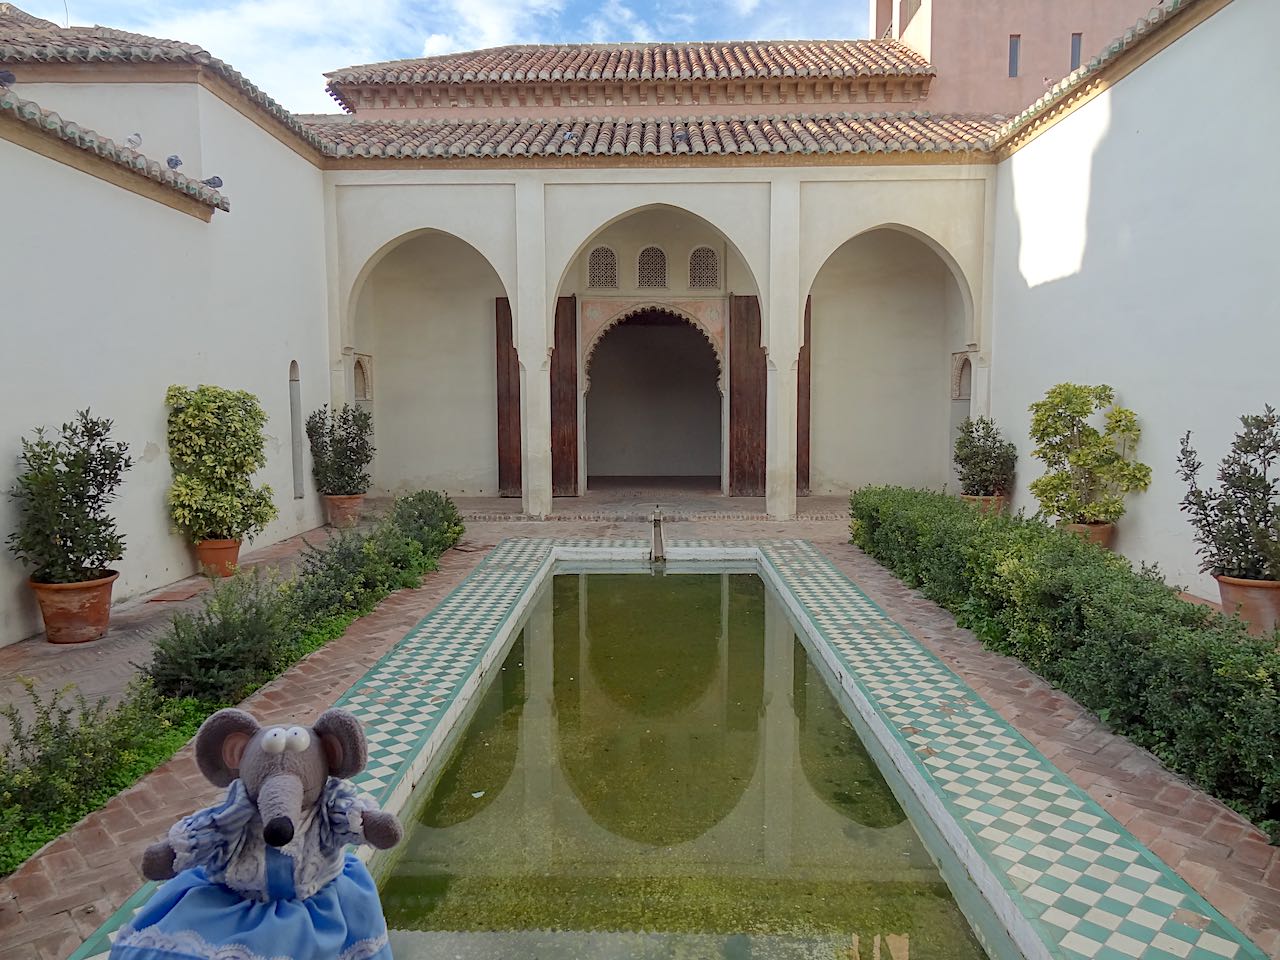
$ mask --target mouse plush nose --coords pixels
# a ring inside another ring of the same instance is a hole
[[[294,826],[291,820],[285,816],[276,816],[264,826],[263,837],[266,843],[275,847],[280,847],[286,845],[294,838]]]
[[[302,783],[298,776],[288,773],[270,775],[262,784],[257,795],[258,814],[261,820],[263,840],[269,845],[279,847],[286,845],[293,839],[302,817],[301,803],[303,794]]]

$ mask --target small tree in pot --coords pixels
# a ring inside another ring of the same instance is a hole
[[[62,425],[56,438],[48,436],[43,428],[36,429],[34,440],[23,439],[19,474],[9,494],[18,504],[18,525],[7,541],[13,554],[33,569],[29,582],[39,602],[49,642],[72,643],[96,640],[105,634],[109,623],[112,587],[119,574],[108,567],[123,556],[124,541],[107,509],[131,464],[126,443],[110,441],[112,421],[93,417],[87,409],[78,413],[76,419]]]
[[[1262,415],[1241,416],[1242,428],[1218,469],[1219,488],[1201,489],[1196,481],[1202,464],[1191,444],[1190,431],[1182,438],[1178,472],[1189,488],[1181,504],[1195,529],[1202,570],[1216,577],[1225,610],[1238,613],[1256,634],[1268,634],[1280,627],[1280,471],[1275,470],[1280,459],[1280,417],[1269,404]]]
[[[267,417],[256,397],[251,393],[202,384],[194,389],[172,385],[167,392],[169,453],[175,476],[167,498],[173,523],[194,545],[201,568],[219,576],[229,575],[235,568],[241,543],[262,530],[277,514],[270,486],[253,487],[251,477],[266,464],[264,429]]]
[[[1061,526],[1106,548],[1114,538],[1114,524],[1125,512],[1124,498],[1128,493],[1146,490],[1151,481],[1150,467],[1132,459],[1141,434],[1134,411],[1116,406],[1114,390],[1106,384],[1095,386],[1064,383],[1050,388],[1044,399],[1031,404],[1031,438],[1037,445],[1031,454],[1044,462],[1047,472],[1029,485],[1045,514],[1056,516]],[[1105,410],[1103,430],[1099,430],[1089,422],[1092,415]]]
[[[953,456],[960,482],[962,499],[974,504],[984,513],[1001,513],[1005,509],[1012,486],[1017,454],[1015,445],[1004,440],[994,421],[986,417],[973,418],[965,417],[953,447]]]
[[[331,409],[326,406],[313,412],[307,419],[306,428],[312,455],[312,470],[316,485],[323,498],[329,524],[341,527],[353,526],[358,520],[363,500],[371,482],[368,468],[374,458],[375,448],[372,442],[372,416],[368,411],[345,403],[341,408]]]

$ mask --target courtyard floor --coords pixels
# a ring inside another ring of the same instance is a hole
[[[810,540],[896,620],[956,672],[1042,752],[1271,956],[1280,957],[1280,850],[1242,818],[1163,768],[1151,755],[1107,731],[1092,715],[1014,660],[987,651],[945,611],[915,593],[849,543],[841,498],[813,498],[802,502],[803,517],[786,525],[751,518],[756,505],[733,500],[734,515],[722,511],[725,501],[709,492],[704,506],[700,497],[671,498],[662,508],[667,517],[692,517],[667,524],[670,538],[756,539],[783,536]],[[144,846],[161,836],[175,819],[221,794],[198,774],[189,747],[48,846],[0,884],[0,960],[65,957],[142,883],[137,867]],[[269,723],[310,718],[329,705],[473,569],[490,547],[510,536],[647,537],[653,491],[624,490],[574,500],[575,516],[603,518],[520,521],[517,500],[458,501],[468,520],[467,536],[420,588],[399,592],[333,642],[251,696],[246,705]],[[37,638],[0,650],[0,685],[11,695],[18,675],[32,676],[43,690],[77,681],[92,696],[118,694],[145,659],[149,640],[179,608],[196,604],[202,581],[193,578],[118,608],[110,637],[71,651],[52,647]],[[248,561],[286,567],[302,548],[301,537],[249,555]]]

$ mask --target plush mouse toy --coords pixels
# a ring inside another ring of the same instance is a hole
[[[311,726],[261,726],[248,712],[228,708],[209,716],[198,732],[195,746],[198,768],[216,786],[230,786],[224,801],[180,820],[170,830],[167,839],[146,849],[141,867],[147,879],[166,880],[117,938],[109,956],[115,960],[391,960],[386,928],[375,884],[364,866],[344,846],[365,842],[383,850],[398,844],[403,832],[396,818],[360,796],[346,779],[363,769],[367,761],[366,741],[358,720],[345,710],[329,709]]]

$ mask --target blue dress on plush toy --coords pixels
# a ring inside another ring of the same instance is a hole
[[[110,960],[392,960],[376,885],[362,863],[344,848],[365,841],[360,824],[362,810],[377,808],[357,794],[350,782],[330,777],[320,801],[305,817],[290,843],[278,849],[265,844],[256,808],[238,779],[231,784],[223,804],[201,810],[174,824],[169,834],[179,874],[162,885],[116,939]]]

